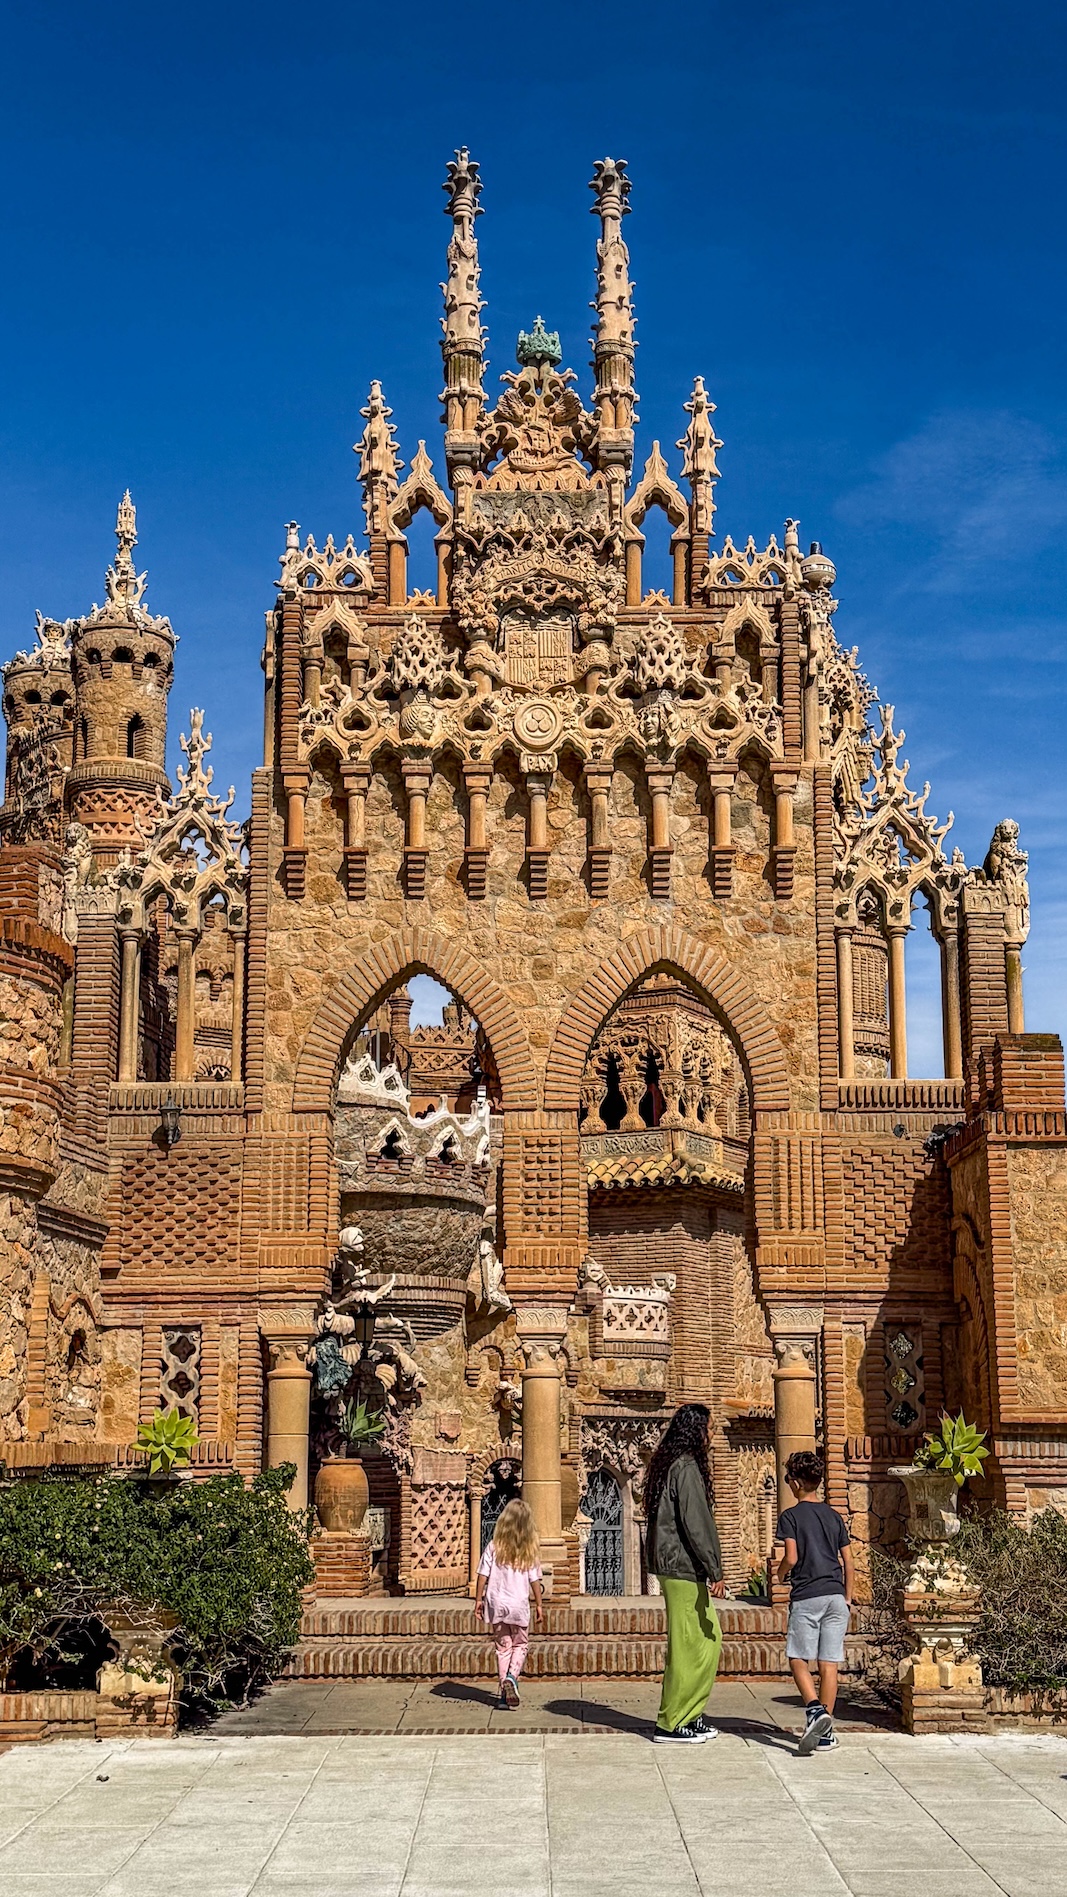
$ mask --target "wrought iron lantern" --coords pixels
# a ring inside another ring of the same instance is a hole
[[[180,1141],[182,1135],[181,1122],[181,1107],[169,1092],[160,1107],[160,1135],[163,1146],[168,1151]]]
[[[375,1306],[368,1302],[355,1305],[351,1312],[354,1325],[353,1337],[360,1347],[362,1356],[366,1356],[373,1342],[377,1314]]]

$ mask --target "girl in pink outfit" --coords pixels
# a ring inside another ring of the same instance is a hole
[[[539,1541],[530,1509],[518,1498],[504,1507],[479,1565],[476,1589],[475,1614],[491,1628],[496,1648],[500,1687],[497,1709],[504,1710],[519,1705],[517,1682],[527,1655],[531,1592],[537,1624],[543,1621]]]

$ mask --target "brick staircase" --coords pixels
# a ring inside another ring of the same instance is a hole
[[[483,1678],[489,1670],[490,1649],[486,1634],[476,1627],[470,1600],[424,1596],[310,1605],[304,1615],[302,1637],[287,1670],[288,1677],[308,1679],[373,1678]],[[633,1600],[577,1598],[566,1607],[546,1603],[545,1629],[534,1634],[526,1667],[529,1677],[651,1677],[662,1671],[665,1649],[665,1620],[662,1602],[648,1596]],[[720,1677],[787,1676],[785,1652],[786,1610],[727,1601],[719,1604],[724,1638]],[[861,1641],[852,1635],[846,1671],[859,1662]]]

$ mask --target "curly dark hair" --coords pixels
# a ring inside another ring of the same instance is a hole
[[[646,1521],[651,1531],[655,1523],[659,1505],[671,1466],[681,1456],[690,1455],[699,1468],[710,1507],[714,1500],[708,1460],[707,1439],[710,1417],[710,1410],[704,1404],[690,1403],[680,1407],[667,1427],[650,1460],[644,1486],[644,1505]]]
[[[822,1455],[814,1451],[796,1451],[787,1460],[785,1471],[786,1477],[796,1482],[799,1486],[809,1489],[815,1489],[822,1483],[824,1472],[824,1461]]]

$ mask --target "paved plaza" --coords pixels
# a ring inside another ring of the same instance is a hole
[[[531,1692],[522,1717],[542,1731],[459,1732],[449,1729],[448,1700],[437,1695],[438,1727],[434,1732],[425,1688],[368,1686],[388,1716],[385,1696],[412,1709],[424,1729],[343,1735],[309,1729],[315,1715],[290,1695],[291,1731],[236,1736],[234,1714],[225,1729],[168,1742],[66,1743],[12,1749],[0,1759],[0,1892],[6,1897],[400,1897],[768,1897],[1059,1897],[1067,1891],[1067,1739],[1009,1734],[995,1739],[916,1739],[849,1726],[835,1752],[798,1760],[785,1711],[761,1725],[754,1715],[767,1693],[729,1684],[721,1694],[723,1735],[705,1747],[670,1750],[648,1744],[643,1702],[628,1706],[625,1685],[609,1692],[619,1729],[603,1732],[600,1719],[551,1730],[547,1705]],[[593,1682],[570,1696],[591,1706]]]

